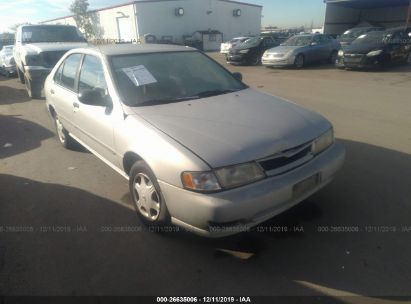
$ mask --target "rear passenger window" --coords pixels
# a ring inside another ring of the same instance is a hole
[[[102,64],[99,58],[90,55],[86,55],[84,59],[80,73],[79,82],[79,94],[87,90],[95,90],[101,92],[102,95],[105,95],[107,87],[104,75],[104,72]]]
[[[81,56],[81,54],[74,54],[72,55],[71,55],[65,59],[64,64],[62,71],[60,84],[68,89],[75,91],[75,80],[78,67],[80,62]]]
[[[54,76],[54,78],[53,78],[56,83],[60,84],[61,82],[61,76],[64,65],[64,61],[59,67]]]

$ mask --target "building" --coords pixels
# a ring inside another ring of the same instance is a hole
[[[328,34],[339,35],[351,28],[358,26],[381,26],[386,28],[400,26],[406,24],[407,17],[409,9],[410,0],[323,0],[326,4],[326,12],[324,28],[324,32]]]
[[[182,43],[189,37],[201,37],[204,46],[206,50],[217,49],[217,41],[228,40],[234,37],[249,35],[258,35],[261,27],[262,6],[235,1],[223,0],[138,0],[132,2],[100,9],[91,12],[99,38],[129,41],[142,41],[144,36],[157,42]],[[67,17],[44,21],[43,24],[67,24],[76,25],[72,15]]]

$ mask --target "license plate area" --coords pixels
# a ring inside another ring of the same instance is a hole
[[[301,196],[308,192],[317,186],[321,181],[321,173],[318,173],[305,179],[297,183],[293,186],[293,197],[296,198]]]

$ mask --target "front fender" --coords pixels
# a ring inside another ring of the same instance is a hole
[[[184,171],[207,171],[211,168],[190,150],[150,124],[138,115],[130,115],[125,118],[123,123],[114,130],[115,141],[121,163],[123,163],[124,155],[129,152],[135,153],[143,159],[151,168],[159,180],[181,188],[182,186],[180,174]]]

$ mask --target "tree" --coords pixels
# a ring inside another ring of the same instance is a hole
[[[70,7],[70,11],[73,13],[73,17],[75,21],[77,26],[84,34],[87,39],[94,37],[98,34],[98,32],[95,25],[93,24],[95,19],[91,13],[88,10],[89,5],[88,0],[74,0]]]

